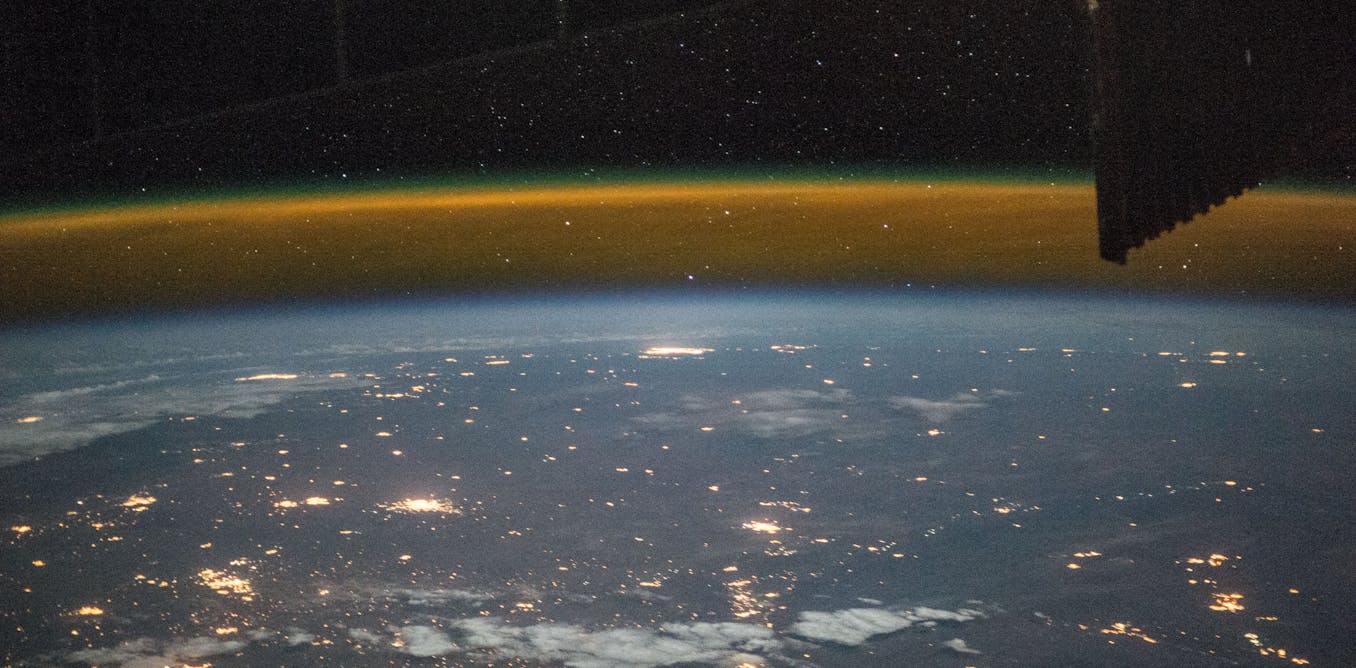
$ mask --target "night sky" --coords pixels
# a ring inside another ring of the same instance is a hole
[[[12,202],[42,202],[89,195],[137,196],[142,192],[426,175],[500,175],[525,171],[587,175],[591,170],[800,166],[843,169],[1019,166],[1087,171],[1090,164],[1087,112],[1088,27],[1080,3],[882,2],[818,3],[536,0],[443,4],[315,0],[289,3],[222,1],[149,6],[134,14],[112,5],[69,1],[4,7],[6,105],[4,195]],[[342,38],[336,39],[336,7],[342,14]]]
[[[1,7],[5,128],[0,149],[0,257],[9,318],[302,298],[425,294],[445,291],[662,285],[901,285],[966,282],[1350,297],[1350,185],[1356,162],[1351,12],[1335,0],[1288,8],[1253,2],[1244,14],[1202,3],[1203,17],[1231,16],[1244,25],[1259,74],[1250,135],[1280,149],[1278,175],[1323,192],[1300,200],[1280,189],[1225,208],[1189,234],[1164,235],[1133,272],[1096,266],[1097,208],[1093,200],[1092,33],[1084,2],[845,2],[528,0],[437,3],[318,0],[285,3],[224,0],[127,8],[91,0],[61,0]],[[1154,32],[1154,1],[1145,0],[1126,27],[1160,70],[1209,72],[1210,40],[1187,49],[1190,31]],[[1201,88],[1178,76],[1170,106],[1152,80],[1132,102],[1185,137],[1202,124],[1180,121]],[[441,200],[468,188],[499,192],[472,215]],[[1148,159],[1157,182],[1194,182]],[[520,210],[514,192],[542,197],[529,211]],[[193,212],[173,208],[187,202],[209,202]],[[94,214],[64,218],[71,206]],[[1194,153],[1219,154],[1200,141]],[[932,178],[951,185],[930,193]]]

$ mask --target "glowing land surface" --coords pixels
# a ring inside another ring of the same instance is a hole
[[[1010,285],[1350,299],[1356,279],[1356,198],[1344,192],[1273,189],[1251,192],[1132,253],[1128,267],[1098,261],[1092,183],[912,177],[905,179],[702,179],[589,183],[536,183],[257,194],[11,213],[0,217],[0,283],[6,287],[3,315],[11,319],[128,309],[200,307],[218,303],[543,288],[667,286],[908,285]]]
[[[1037,293],[748,293],[736,296],[634,295],[433,301],[192,314],[10,329],[0,344],[0,663],[12,665],[303,665],[1238,666],[1351,665],[1356,514],[1347,482],[1356,459],[1350,389],[1355,382],[1352,311],[1318,306],[1149,297],[1063,297]]]

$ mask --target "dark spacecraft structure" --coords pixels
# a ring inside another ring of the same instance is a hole
[[[1092,33],[1092,118],[1100,256],[1107,260],[1125,264],[1128,251],[1235,197],[1305,151],[1323,151],[1324,129],[1337,116],[1350,113],[1352,39],[1342,36],[1350,10],[1328,2],[1285,3],[1254,0],[1086,0]]]

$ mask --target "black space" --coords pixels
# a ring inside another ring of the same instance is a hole
[[[4,5],[4,142],[0,149],[0,204],[31,204],[84,197],[161,195],[173,191],[435,175],[496,177],[525,170],[580,176],[597,169],[764,167],[864,168],[1013,167],[1090,170],[1089,109],[1090,33],[1083,2],[872,1],[814,2],[639,0],[481,0],[453,3],[362,0],[223,0],[125,5],[87,0]],[[1306,152],[1289,167],[1298,175],[1349,179],[1353,160],[1351,122],[1313,136],[1330,148]],[[1327,117],[1349,106],[1352,77],[1340,70],[1325,75],[1339,82]]]

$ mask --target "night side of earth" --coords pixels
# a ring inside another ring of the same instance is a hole
[[[8,587],[0,644],[17,665],[211,665],[390,664],[628,666],[689,665],[1340,665],[1350,662],[1352,513],[1343,482],[1352,465],[1352,313],[1309,306],[1223,304],[1209,300],[971,292],[917,295],[825,294],[487,299],[176,316],[19,330],[4,335],[0,575]]]

